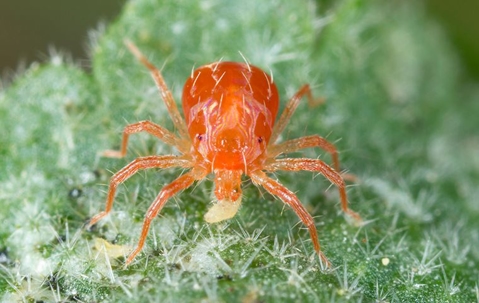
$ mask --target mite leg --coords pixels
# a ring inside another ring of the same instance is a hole
[[[275,159],[265,165],[264,169],[271,172],[279,170],[294,171],[298,171],[302,170],[319,172],[324,175],[327,179],[338,187],[341,201],[341,207],[344,213],[345,213],[354,219],[358,223],[362,222],[360,215],[350,209],[349,209],[344,179],[339,173],[322,161],[317,159],[297,158],[287,158],[283,159]]]
[[[181,138],[188,138],[188,135],[186,123],[180,114],[171,92],[167,86],[161,73],[141,52],[131,41],[125,40],[126,45],[132,53],[143,65],[149,69],[152,76],[158,88],[165,103],[175,126],[178,130]]]
[[[302,97],[306,95],[308,99],[308,103],[311,105],[315,105],[323,103],[324,101],[323,99],[319,99],[315,100],[312,95],[310,87],[308,84],[304,84],[293,96],[289,101],[286,106],[279,119],[274,126],[272,132],[270,139],[270,144],[274,144],[288,123],[290,119],[297,107]]]
[[[151,168],[159,168],[182,167],[187,168],[192,166],[191,161],[175,156],[170,155],[166,156],[152,156],[137,158],[115,174],[110,181],[106,203],[105,210],[94,216],[85,227],[89,228],[95,224],[110,213],[113,205],[115,193],[118,185],[126,181],[130,177],[139,171],[139,170]]]
[[[292,207],[295,212],[303,223],[308,229],[313,243],[314,249],[321,259],[324,263],[325,262],[329,267],[330,263],[326,257],[321,251],[319,241],[317,234],[317,230],[312,217],[301,203],[295,194],[278,182],[268,177],[263,171],[257,171],[252,173],[250,177],[255,184],[263,186],[269,193],[280,198],[282,201]]]
[[[121,148],[119,151],[115,150],[107,150],[102,153],[102,155],[108,157],[121,158],[125,156],[127,152],[127,147],[129,136],[132,134],[142,132],[146,132],[158,138],[167,144],[177,147],[180,152],[185,153],[189,151],[190,145],[189,141],[176,137],[173,133],[159,125],[156,124],[150,121],[141,121],[136,123],[130,124],[125,127],[123,133]]]
[[[279,155],[284,153],[285,154],[297,151],[302,149],[314,147],[318,147],[324,150],[330,154],[332,158],[333,162],[334,169],[338,172],[340,172],[340,167],[338,155],[336,148],[334,145],[322,137],[317,135],[312,135],[286,141],[278,144],[274,144],[268,147],[268,157],[275,158]]]
[[[193,169],[189,172],[181,176],[163,188],[149,208],[145,216],[140,238],[136,248],[131,252],[124,265],[127,266],[133,261],[136,256],[142,249],[144,245],[149,229],[152,220],[156,217],[158,213],[163,207],[169,198],[173,196],[183,189],[187,188],[192,185],[194,181],[199,180],[205,177],[207,171]]]

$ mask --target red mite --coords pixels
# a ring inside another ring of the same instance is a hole
[[[193,71],[190,78],[185,83],[182,97],[185,120],[180,114],[172,95],[161,74],[131,42],[127,41],[127,46],[137,59],[149,69],[161,93],[179,135],[174,134],[161,126],[149,121],[143,121],[125,126],[120,151],[105,151],[104,156],[121,158],[126,155],[128,138],[131,133],[146,132],[177,148],[181,155],[156,155],[137,158],[114,175],[110,181],[105,210],[92,218],[88,224],[89,228],[111,212],[117,186],[142,169],[180,167],[189,170],[162,189],[151,205],[146,213],[140,238],[137,246],[125,261],[127,266],[143,248],[151,222],[169,199],[182,190],[189,187],[196,181],[204,179],[210,173],[214,174],[216,202],[205,215],[205,220],[211,223],[229,219],[235,215],[240,205],[242,196],[241,179],[242,174],[249,176],[254,184],[262,187],[291,207],[308,229],[315,250],[323,262],[330,264],[321,251],[314,220],[293,192],[265,174],[279,170],[294,171],[304,170],[318,172],[322,174],[339,188],[342,210],[357,221],[361,220],[360,216],[348,208],[345,183],[339,171],[339,161],[335,146],[318,135],[307,136],[279,143],[275,143],[289,121],[301,98],[306,95],[309,101],[314,102],[309,85],[305,85],[291,98],[276,124],[275,119],[278,111],[279,101],[277,89],[271,77],[259,68],[247,63],[227,62],[217,62],[205,65]],[[297,158],[276,158],[281,155],[312,147],[322,148],[332,156],[334,169],[319,159]]]

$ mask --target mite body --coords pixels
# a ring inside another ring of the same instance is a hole
[[[156,155],[137,158],[114,175],[110,181],[105,210],[92,218],[87,226],[93,225],[110,213],[117,186],[140,170],[150,168],[160,168],[181,167],[189,170],[162,189],[147,211],[138,245],[125,261],[127,266],[143,248],[150,224],[169,198],[211,173],[214,175],[216,203],[211,207],[205,216],[205,220],[210,223],[217,222],[231,218],[235,215],[241,203],[241,176],[244,174],[250,177],[253,183],[262,187],[291,207],[309,230],[314,248],[322,260],[328,264],[328,260],[321,252],[315,224],[313,219],[294,193],[266,174],[277,170],[296,171],[303,170],[319,172],[338,187],[343,211],[359,222],[360,216],[348,208],[345,183],[339,172],[339,161],[335,146],[316,134],[279,143],[275,143],[289,121],[301,98],[305,95],[311,103],[313,99],[309,86],[305,85],[291,98],[279,119],[275,122],[279,106],[279,99],[276,86],[271,77],[260,69],[247,63],[227,62],[217,62],[195,69],[184,85],[182,102],[185,119],[180,115],[175,102],[161,74],[131,42],[127,42],[128,48],[150,71],[161,93],[179,135],[177,135],[150,121],[143,121],[125,126],[121,151],[106,151],[104,155],[110,157],[123,157],[126,153],[129,134],[140,132],[146,132],[177,148],[181,155]],[[332,155],[334,169],[319,159],[298,158],[276,158],[281,154],[285,154],[309,147],[320,147]]]

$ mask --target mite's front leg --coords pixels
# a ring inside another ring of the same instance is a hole
[[[192,166],[191,160],[171,155],[166,156],[150,156],[137,158],[115,174],[113,176],[110,181],[107,197],[105,210],[94,216],[85,227],[88,229],[109,214],[112,208],[116,191],[118,185],[126,181],[130,177],[139,171],[139,170],[151,168],[159,168],[180,167],[187,168]]]
[[[278,182],[268,177],[264,172],[260,171],[256,171],[250,175],[252,180],[255,184],[263,186],[269,193],[280,198],[283,202],[292,207],[292,208],[306,227],[308,228],[313,244],[314,249],[324,263],[330,266],[330,263],[326,257],[322,252],[320,248],[319,240],[317,234],[317,230],[313,218],[307,211],[301,203],[295,194]]]
[[[156,217],[158,213],[163,207],[168,200],[170,198],[175,195],[182,190],[191,186],[194,181],[202,179],[206,176],[206,171],[199,169],[194,169],[189,172],[181,176],[169,184],[164,187],[160,192],[154,201],[150,206],[145,216],[140,238],[136,248],[130,254],[125,263],[125,267],[129,265],[133,261],[136,256],[142,249],[144,245],[149,229],[152,220]]]
[[[338,187],[341,201],[341,205],[343,212],[353,218],[357,224],[361,224],[362,220],[359,214],[353,211],[348,207],[348,203],[346,191],[346,186],[343,177],[338,172],[322,161],[317,159],[299,158],[286,158],[284,159],[275,159],[266,164],[264,169],[271,172],[279,170],[292,171],[298,171],[302,170],[319,172]]]

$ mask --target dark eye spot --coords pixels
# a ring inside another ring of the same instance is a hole
[[[258,143],[262,144],[261,143],[263,142],[263,138],[261,137],[258,138]]]
[[[203,135],[202,134],[198,134],[197,137],[198,140],[201,141],[203,140]]]

